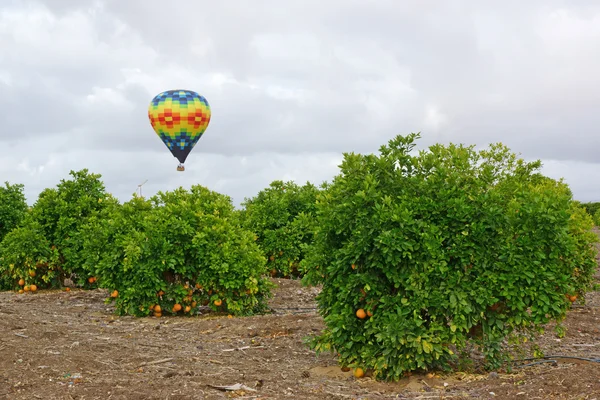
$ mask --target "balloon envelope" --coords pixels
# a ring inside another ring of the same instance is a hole
[[[194,91],[186,90],[169,90],[156,95],[149,105],[148,114],[153,129],[177,159],[183,164],[190,152],[204,133],[210,121],[211,115],[211,109],[206,99]]]

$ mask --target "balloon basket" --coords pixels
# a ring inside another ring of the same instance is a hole
[[[177,166],[177,171],[185,171],[185,167],[181,164]]]

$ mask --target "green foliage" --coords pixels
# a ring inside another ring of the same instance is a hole
[[[82,267],[83,261],[81,257],[82,244],[79,234],[89,219],[101,211],[107,202],[116,201],[106,194],[99,175],[90,173],[85,169],[77,172],[71,171],[72,179],[60,181],[56,188],[46,189],[41,192],[36,202],[27,215],[23,224],[14,231],[8,234],[0,246],[1,255],[0,262],[5,272],[12,278],[24,278],[42,288],[62,286],[65,278],[72,279],[81,286],[88,287],[95,286],[87,282],[88,275]],[[35,276],[30,276],[33,269]]]
[[[600,227],[600,209],[598,209],[593,215],[593,222],[595,226]]]
[[[229,197],[211,191],[201,186],[193,186],[189,192],[181,188],[167,193],[160,192],[149,200],[135,198],[118,207],[108,208],[100,215],[91,219],[82,235],[83,245],[81,256],[85,268],[98,277],[100,285],[119,294],[114,299],[118,313],[142,316],[151,314],[152,306],[159,305],[163,313],[178,313],[174,309],[175,303],[182,306],[180,313],[186,314],[186,306],[190,306],[189,314],[196,313],[198,304],[209,305],[216,311],[224,311],[238,316],[264,311],[271,286],[264,277],[266,261],[254,239],[254,234],[240,227]],[[214,305],[217,300],[222,302],[221,306]]]
[[[571,305],[565,294],[586,291],[594,265],[594,235],[589,233],[590,221],[573,202],[571,192],[565,184],[542,176],[539,172],[541,162],[526,163],[499,143],[481,151],[461,145],[435,145],[417,154],[412,152],[419,134],[397,137],[381,148],[379,155],[345,154],[340,173],[326,191],[318,196],[317,211],[318,224],[314,244],[302,265],[305,284],[323,284],[323,289],[317,299],[326,324],[326,330],[311,342],[316,351],[332,350],[338,353],[342,365],[372,370],[376,378],[396,380],[409,371],[419,369],[447,369],[457,361],[455,351],[461,352],[470,344],[483,350],[488,368],[497,368],[506,357],[502,344],[504,339],[532,337],[550,320],[561,321]],[[360,320],[354,313],[362,308],[373,315]]]
[[[5,236],[0,247],[0,259],[2,263],[2,274],[5,280],[11,283],[4,288],[17,290],[19,287],[17,282],[21,279],[25,280],[25,285],[38,284],[41,282],[49,282],[54,277],[48,267],[48,262],[51,257],[51,250],[49,245],[39,224],[28,214],[24,219],[22,225],[14,229]]]
[[[600,202],[588,202],[586,203],[582,203],[581,205],[590,216],[595,217],[600,211]],[[596,220],[595,219],[596,226],[600,226],[600,223]]]
[[[269,187],[260,192],[253,199],[248,199],[243,203],[244,209],[240,214],[243,226],[256,234],[256,239],[263,251],[264,256],[269,259],[268,266],[272,276],[298,276],[298,267],[305,254],[305,247],[313,241],[315,203],[318,188],[310,183],[300,186],[292,182],[285,182],[278,180],[271,183]]]
[[[6,182],[4,186],[0,188],[0,244],[5,236],[20,224],[27,212],[27,206],[25,197],[23,193],[24,186],[19,184],[12,185]],[[0,258],[0,290],[8,290],[14,288],[14,280],[8,270],[8,264],[4,265]],[[2,248],[0,245],[0,252],[2,252]]]
[[[573,204],[571,208],[571,215],[568,226],[570,238],[572,239],[570,246],[561,259],[566,265],[567,271],[572,271],[570,278],[569,294],[577,296],[580,303],[585,304],[585,298],[584,294],[589,291],[594,291],[594,277],[597,267],[597,263],[595,259],[597,252],[596,248],[589,244],[597,242],[597,236],[592,230],[594,223],[593,218],[586,212],[584,208]]]
[[[13,229],[17,227],[25,215],[27,210],[27,205],[25,197],[23,193],[24,186],[20,184],[16,184],[12,185],[5,181],[5,186],[0,188],[0,242]]]

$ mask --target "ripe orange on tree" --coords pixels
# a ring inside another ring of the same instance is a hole
[[[32,292],[36,292],[37,290],[37,286],[35,284],[31,284],[33,285],[30,285],[30,291]]]
[[[20,287],[21,286],[24,286],[25,284],[25,283],[24,279],[20,279],[18,283]]]
[[[354,375],[356,378],[360,378],[364,376],[364,372],[362,368],[356,368],[354,371]]]
[[[214,301],[214,305],[218,307],[222,305],[222,300],[218,299]]]
[[[176,312],[180,311],[182,308],[182,306],[178,303],[173,306],[173,311]]]
[[[361,308],[356,311],[356,315],[359,319],[363,319],[366,318],[367,315],[364,309]]]

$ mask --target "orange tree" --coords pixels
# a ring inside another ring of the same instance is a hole
[[[380,155],[345,154],[340,173],[318,200],[316,237],[308,256],[302,263],[305,284],[323,284],[317,300],[327,328],[310,342],[317,351],[335,351],[342,365],[371,371],[377,379],[396,380],[409,370],[450,369],[457,360],[457,353],[472,345],[483,351],[488,369],[500,367],[508,354],[502,340],[533,340],[544,324],[552,320],[561,322],[575,297],[588,291],[595,266],[591,218],[572,200],[571,192],[565,184],[542,176],[539,172],[540,162],[526,163],[499,143],[481,151],[460,145],[433,145],[427,151],[413,152],[418,134],[398,136],[380,148]]]
[[[0,246],[0,260],[8,276],[16,282],[23,279],[26,285],[34,284],[38,287],[61,287],[66,277],[83,287],[94,287],[96,283],[87,281],[90,277],[82,266],[84,262],[81,258],[82,243],[79,232],[86,224],[88,219],[101,211],[108,203],[116,201],[106,194],[99,175],[89,173],[86,169],[79,171],[70,171],[72,179],[60,181],[56,188],[49,188],[42,191],[37,200],[25,217],[22,224],[6,235]]]
[[[600,209],[598,210],[596,210],[593,216],[593,219],[595,226],[600,227]]]
[[[313,240],[315,202],[319,188],[307,182],[303,187],[292,182],[284,182],[279,179],[271,183],[269,187],[261,191],[253,198],[247,199],[242,203],[243,209],[240,213],[243,226],[256,234],[256,239],[268,261],[268,268],[273,276],[277,275],[286,277],[298,275],[298,267],[300,262],[304,257],[304,248]]]
[[[600,202],[586,202],[588,203],[583,203],[581,204],[582,206],[594,219],[600,210]],[[596,220],[596,224],[598,227],[598,223]]]
[[[0,188],[0,243],[4,237],[4,236],[17,227],[25,215],[28,209],[25,197],[23,193],[24,187],[22,184],[10,184],[5,181],[5,186]]]
[[[191,315],[196,313],[199,305],[209,305],[213,310],[238,315],[246,315],[264,311],[271,286],[264,276],[266,261],[254,239],[253,233],[240,227],[229,197],[209,190],[201,186],[193,186],[189,192],[181,188],[170,192],[161,192],[148,200],[135,197],[121,206],[110,208],[90,220],[83,235],[82,265],[99,279],[100,285],[108,289],[118,313],[138,316],[171,314]]]
[[[0,187],[0,244],[6,235],[19,225],[27,211],[27,205],[25,197],[23,193],[24,186],[20,184],[10,184],[6,181],[4,187]],[[0,260],[0,290],[7,289],[11,289],[13,280],[8,275],[7,268],[3,266],[2,260]]]

